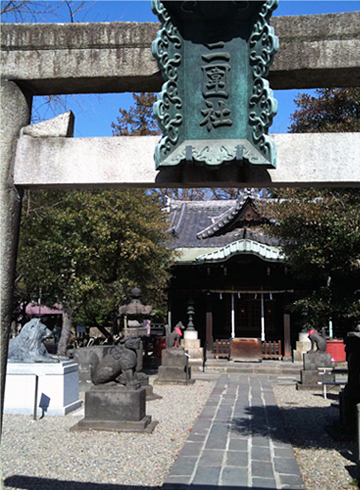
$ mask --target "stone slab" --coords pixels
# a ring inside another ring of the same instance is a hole
[[[35,381],[37,375],[38,377],[37,415],[63,416],[77,409],[81,406],[82,402],[79,398],[78,365],[74,362],[69,360],[58,363],[8,363],[7,368],[6,383],[4,403],[4,413],[15,414],[32,415],[34,411],[35,391]]]
[[[106,188],[119,186],[127,188],[136,187],[188,187],[205,186],[210,187],[229,186],[234,187],[296,186],[360,186],[360,167],[358,163],[358,154],[360,150],[360,133],[305,133],[270,135],[277,145],[277,168],[268,170],[230,164],[218,169],[211,169],[188,166],[155,170],[154,155],[155,146],[158,142],[158,136],[102,138],[33,138],[27,135],[19,139],[16,152],[14,175],[15,185],[25,188],[68,188],[75,185],[79,188],[95,187]],[[103,161],[104,165],[99,165],[98,161]]]
[[[151,416],[145,416],[144,418],[138,421],[127,421],[105,420],[89,420],[83,419],[69,429],[71,431],[79,431],[98,430],[103,431],[126,432],[132,432],[151,433],[154,429],[158,423],[157,421],[151,421]]]
[[[112,22],[107,23],[29,24],[3,24],[1,30],[1,77],[10,80],[24,80],[35,95],[53,94],[141,92],[159,92],[163,81],[151,52],[151,45],[160,27],[159,23]],[[272,89],[277,89],[360,86],[360,59],[359,12],[348,12],[335,14],[304,16],[272,17],[271,22],[279,39],[280,48],[270,69],[269,79]]]

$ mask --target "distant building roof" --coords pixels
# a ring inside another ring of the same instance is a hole
[[[237,200],[182,201],[169,199],[167,207],[170,225],[169,232],[175,237],[170,246],[181,252],[179,262],[198,262],[204,260],[201,256],[205,256],[211,261],[225,260],[231,255],[224,256],[225,250],[230,251],[229,245],[237,242],[238,246],[232,248],[231,254],[238,253],[252,253],[259,256],[265,260],[283,260],[279,240],[263,233],[259,227],[265,220],[261,217],[256,209],[256,201],[252,196],[244,195]],[[245,247],[244,242],[248,242]]]

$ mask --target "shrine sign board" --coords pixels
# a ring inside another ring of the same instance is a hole
[[[154,107],[154,112],[164,135],[155,150],[156,168],[174,166],[185,162],[217,167],[230,162],[248,163],[269,168],[276,168],[276,146],[267,134],[277,110],[277,103],[266,79],[275,54],[278,50],[278,39],[269,23],[272,12],[277,6],[278,0],[252,1],[164,1],[152,0],[152,11],[159,17],[162,27],[152,45],[152,51],[165,81]]]

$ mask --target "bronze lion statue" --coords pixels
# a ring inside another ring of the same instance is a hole
[[[48,353],[43,343],[47,339],[52,336],[52,332],[43,324],[39,318],[34,318],[23,326],[18,336],[9,340],[8,359],[9,362],[20,363],[37,363],[60,362],[59,358]]]
[[[91,361],[91,379],[94,385],[99,385],[111,382],[122,384],[136,389],[140,387],[140,383],[137,378],[136,372],[137,360],[137,349],[139,349],[141,340],[139,337],[123,337],[117,345],[112,348],[109,353],[100,361],[96,354],[93,355]]]

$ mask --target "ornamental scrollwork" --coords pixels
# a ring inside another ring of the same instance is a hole
[[[165,82],[154,106],[154,114],[163,133],[163,137],[155,149],[156,168],[191,163],[218,166],[233,161],[247,160],[250,164],[276,167],[276,146],[267,134],[277,110],[277,103],[266,79],[275,54],[278,50],[278,40],[269,24],[270,17],[279,0],[265,0],[254,2],[222,1],[220,11],[218,2],[177,2],[152,0],[152,9],[161,22],[161,28],[152,44],[152,51]],[[218,21],[217,29],[213,29],[215,17]]]
[[[155,159],[159,161],[167,157],[175,147],[179,138],[179,129],[183,121],[182,111],[182,102],[178,90],[178,69],[182,60],[181,52],[182,44],[182,40],[177,28],[172,22],[169,14],[161,1],[156,0],[152,2],[152,11],[159,17],[162,27],[152,45],[152,52],[156,60],[166,82],[158,96],[158,99],[153,108],[154,114],[164,135],[159,144],[156,150]]]
[[[275,144],[268,135],[268,130],[272,123],[273,118],[277,112],[277,102],[273,95],[273,91],[270,89],[268,81],[263,77],[267,76],[274,57],[279,48],[278,38],[275,36],[273,28],[269,24],[269,19],[273,10],[278,6],[278,0],[267,0],[259,13],[259,17],[255,25],[249,40],[250,52],[249,58],[253,76],[253,87],[252,94],[249,101],[249,123],[252,128],[252,141],[255,147],[271,162],[276,161],[276,149]]]

